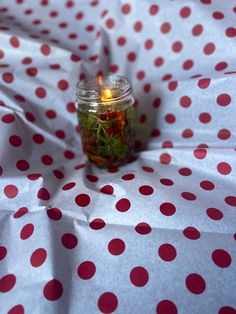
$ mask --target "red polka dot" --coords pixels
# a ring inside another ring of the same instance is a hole
[[[203,4],[207,4],[205,5],[211,4],[212,0],[200,0]]]
[[[172,48],[173,52],[177,53],[181,51],[183,49],[183,45],[181,41],[177,41],[172,44]]]
[[[139,188],[139,192],[143,195],[147,196],[153,194],[154,190],[151,186],[147,185],[144,185]]]
[[[151,226],[147,223],[143,222],[141,222],[137,224],[135,228],[135,231],[140,234],[143,235],[149,234],[152,230]]]
[[[159,108],[161,104],[161,99],[160,98],[156,98],[155,100],[154,98],[153,105],[154,108]]]
[[[193,60],[189,59],[188,59],[184,61],[183,65],[182,65],[184,70],[189,70],[193,67],[194,63]]]
[[[28,213],[28,208],[24,207],[19,208],[16,212],[15,212],[13,217],[16,219],[19,218]]]
[[[137,72],[137,75],[136,76],[138,80],[140,80],[144,79],[145,75],[145,72],[141,70],[142,71]]]
[[[149,11],[150,15],[156,15],[157,14],[159,10],[159,6],[154,4],[150,6]]]
[[[45,262],[47,255],[47,251],[43,248],[38,248],[40,249],[36,249],[32,254],[30,260],[31,265],[34,267],[39,267]]]
[[[41,177],[41,174],[35,173],[27,175],[27,178],[32,181],[34,181]]]
[[[58,64],[51,64],[50,67],[50,69],[55,70],[57,70],[61,68],[62,67]]]
[[[26,72],[28,75],[33,77],[37,75],[38,71],[37,68],[33,67],[26,69]]]
[[[4,259],[5,258],[7,254],[7,250],[6,247],[2,246],[0,246],[0,261]]]
[[[76,236],[70,233],[66,233],[62,236],[61,241],[62,243],[65,248],[69,249],[73,249],[77,246],[78,242],[78,240]]]
[[[160,28],[160,31],[164,34],[166,34],[170,32],[171,28],[171,24],[169,22],[166,22],[162,23],[162,24]]]
[[[27,171],[30,167],[29,163],[25,160],[19,160],[18,162],[17,160],[16,166],[18,170],[23,171]]]
[[[14,274],[8,274],[4,276],[0,279],[0,292],[4,293],[8,292],[12,289],[14,288],[16,282],[16,278]]]
[[[153,40],[151,39],[147,39],[144,44],[145,48],[148,50],[153,48],[154,44]]]
[[[25,240],[32,236],[32,235],[34,231],[34,225],[30,223],[28,224],[26,224],[21,230],[20,234],[20,238],[23,240]]]
[[[16,305],[10,309],[7,313],[8,314],[25,314],[25,312],[24,308],[21,304],[17,304],[19,305]]]
[[[97,176],[93,175],[87,175],[86,177],[89,181],[94,183],[98,181],[99,179]]]
[[[47,300],[52,301],[58,300],[62,295],[63,293],[63,287],[60,281],[56,279],[51,279],[53,280],[48,281],[46,285],[44,286],[43,293],[44,296]]]
[[[203,31],[203,26],[200,24],[195,25],[192,29],[192,32],[193,36],[197,36],[201,35],[201,34]]]
[[[57,179],[63,179],[64,178],[64,174],[59,170],[55,169],[54,171],[53,169],[53,173]]]
[[[203,51],[206,55],[210,55],[210,54],[214,53],[214,52],[216,48],[214,43],[207,43],[204,47]]]
[[[13,114],[7,114],[2,117],[2,122],[6,123],[10,123],[14,122],[15,118]]]
[[[120,68],[116,65],[111,65],[109,69],[110,72],[112,73],[116,73],[119,69]]]
[[[92,222],[91,221],[89,225],[91,229],[95,230],[99,230],[105,227],[105,225],[106,225],[104,220],[100,218],[98,218],[94,219]]]
[[[210,181],[204,180],[206,181],[201,181],[200,183],[200,187],[205,190],[210,191],[214,189],[215,187],[214,183]]]
[[[182,192],[181,195],[184,199],[191,201],[197,200],[196,199],[196,198],[195,194],[188,192]]]
[[[160,206],[160,210],[163,215],[168,216],[174,215],[176,211],[176,208],[174,204],[167,202],[163,203]]]
[[[140,32],[142,30],[143,26],[142,22],[140,21],[136,21],[138,22],[135,22],[134,26],[134,30],[137,32]]]
[[[138,287],[142,287],[146,285],[149,279],[149,275],[147,270],[143,267],[140,266],[133,268],[130,273],[130,280],[132,284]]]
[[[20,46],[20,42],[18,38],[16,36],[12,36],[10,39],[10,43],[12,47],[17,48]]]
[[[222,249],[216,249],[218,250],[214,250],[212,254],[212,259],[213,261],[218,267],[225,268],[229,267],[231,263],[231,258],[230,254],[226,251]]]
[[[121,36],[121,38],[120,36],[117,40],[117,44],[120,46],[124,46],[126,43],[126,38]]]
[[[191,8],[190,8],[186,6],[184,7],[180,10],[180,16],[183,18],[188,18],[190,16],[191,12]]]
[[[26,119],[31,122],[33,122],[31,123],[35,122],[36,119],[34,115],[30,112],[26,112],[25,115]]]
[[[214,220],[221,220],[223,218],[223,214],[219,209],[215,208],[208,208],[206,212],[209,218],[213,219]]]
[[[192,174],[192,170],[188,168],[181,168],[178,170],[179,174],[181,174],[183,176],[188,176]]]
[[[47,118],[51,119],[55,119],[57,115],[55,111],[55,110],[50,109],[46,111],[46,114]]]
[[[10,184],[6,186],[5,185],[4,192],[4,193],[6,197],[11,199],[16,197],[18,193],[18,188],[14,185]]]
[[[122,5],[121,9],[123,14],[129,14],[131,10],[131,5],[127,3],[126,3]]]
[[[76,196],[75,201],[77,205],[81,207],[85,207],[89,205],[90,203],[90,199],[89,195],[85,194],[80,194]]]
[[[33,139],[34,142],[38,144],[42,144],[44,141],[44,136],[41,134],[34,134],[32,139]]]
[[[61,139],[64,139],[65,137],[66,136],[64,131],[62,130],[56,130],[55,133],[56,136]]]
[[[22,59],[22,64],[28,64],[32,63],[32,58],[30,57],[24,57],[26,58]]]
[[[193,135],[193,131],[190,129],[185,129],[184,131],[183,129],[182,136],[184,138],[191,138]]]
[[[43,44],[40,48],[41,53],[45,56],[46,56],[50,55],[51,51],[51,49],[47,44]]]
[[[218,313],[219,314],[236,314],[236,310],[233,308],[228,306],[225,306],[221,307]]]
[[[4,58],[5,54],[3,50],[0,49],[0,59]]]
[[[53,162],[53,158],[51,156],[47,155],[43,155],[41,158],[42,163],[45,165],[51,165]]]
[[[162,178],[161,180],[160,178],[160,183],[163,185],[167,186],[171,186],[175,183],[171,180],[166,178]]]
[[[75,187],[76,183],[74,182],[70,182],[68,183],[64,185],[63,185],[62,189],[65,190],[69,190]]]
[[[157,306],[156,309],[156,314],[177,314],[178,312],[176,305],[171,301],[166,299],[161,301],[160,301]]]
[[[130,62],[131,62],[135,61],[137,56],[135,52],[132,52],[128,53],[127,57]]]
[[[154,61],[154,65],[157,67],[159,67],[163,65],[164,61],[163,57],[157,57]]]
[[[167,262],[173,261],[176,257],[177,253],[176,254],[176,250],[174,246],[168,243],[165,243],[161,245],[158,250],[158,254],[162,260],[166,261]]]
[[[103,186],[100,190],[102,193],[112,195],[114,191],[114,188],[110,185],[107,185]]]
[[[187,108],[191,106],[192,101],[190,97],[188,96],[182,96],[180,99],[180,105],[185,108]]]
[[[160,163],[163,164],[169,164],[171,161],[171,157],[168,153],[164,153],[160,155]]]
[[[176,81],[172,81],[168,83],[168,89],[171,91],[177,90],[176,89],[178,85],[178,82]]]
[[[7,73],[3,73],[2,76],[2,78],[4,82],[9,84],[13,82],[14,78],[14,75],[11,73],[5,72]]]
[[[199,117],[200,122],[204,123],[205,124],[209,123],[211,120],[211,115],[209,113],[205,112],[204,112],[200,114]]]
[[[117,210],[121,212],[125,212],[128,211],[131,205],[130,201],[128,199],[124,198],[120,199],[118,202],[117,200],[116,206],[115,204]]]
[[[50,199],[50,194],[46,188],[40,188],[37,194],[37,197],[42,200],[46,200],[45,201]]]
[[[36,87],[35,93],[37,97],[43,99],[41,98],[45,98],[47,93],[46,94],[46,90],[42,87],[38,87],[37,89]]]
[[[162,148],[173,148],[174,147],[172,141],[164,141],[162,144]]]
[[[201,235],[200,233],[195,227],[189,226],[190,227],[186,227],[183,231],[184,236],[189,239],[194,240],[195,240],[199,239]]]
[[[231,102],[231,96],[229,94],[223,93],[219,95],[218,94],[217,100],[217,104],[221,106],[228,106]]]
[[[135,176],[134,174],[126,174],[122,176],[122,179],[126,181],[132,180],[136,177]]]
[[[144,166],[141,168],[146,172],[150,173],[154,172],[154,169],[152,167]]]
[[[115,24],[114,20],[112,18],[108,18],[106,21],[106,25],[108,29],[110,29],[114,28]]]
[[[236,208],[236,196],[227,196],[226,198],[225,196],[225,201],[228,205],[233,206],[235,206]]]
[[[96,267],[94,263],[91,261],[84,261],[78,266],[77,273],[80,278],[84,280],[86,280],[90,279],[94,276],[96,271]]]
[[[224,61],[217,63],[215,67],[216,72],[217,71],[221,71],[227,68],[228,67],[228,63]]]
[[[14,97],[17,101],[21,102],[25,102],[25,100],[26,100],[24,96],[20,95],[14,95]]]
[[[190,273],[186,278],[185,283],[187,288],[191,293],[195,294],[199,294],[203,293],[206,287],[206,284],[204,278],[200,275],[196,273]]]
[[[198,82],[198,87],[202,89],[204,89],[208,88],[209,84],[210,86],[211,79],[209,78],[203,78],[205,79],[200,79]]]
[[[230,27],[226,29],[225,33],[227,37],[231,38],[236,36],[236,28],[232,27]]]
[[[68,89],[69,85],[67,81],[65,80],[61,80],[59,81],[58,81],[57,85],[60,90],[65,91]]]
[[[207,154],[207,150],[203,148],[199,148],[194,150],[194,154],[195,158],[199,159],[203,159],[205,158]]]
[[[22,142],[22,141],[20,137],[16,135],[13,135],[9,137],[9,142],[12,146],[17,147],[21,146]]]
[[[102,313],[108,314],[113,313],[116,309],[118,305],[118,300],[115,294],[111,292],[105,292],[99,297],[98,302],[98,307]]]
[[[64,157],[68,159],[73,159],[75,157],[75,153],[71,151],[68,150],[64,152]]]
[[[217,166],[217,170],[220,174],[224,175],[227,175],[231,173],[232,169],[230,164],[226,162],[221,162],[220,163],[219,162]]]
[[[60,209],[56,208],[52,208],[47,210],[47,214],[49,218],[56,221],[61,219],[62,217],[62,213]]]
[[[231,132],[227,129],[222,129],[218,132],[217,137],[222,140],[226,140],[230,138],[231,134]]]
[[[161,131],[158,129],[153,129],[151,133],[151,136],[154,137],[159,137],[161,135]]]
[[[125,242],[122,240],[118,238],[114,239],[112,239],[108,244],[108,250],[110,253],[111,254],[116,256],[117,255],[121,255],[125,250]]]

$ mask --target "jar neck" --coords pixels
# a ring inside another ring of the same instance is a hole
[[[130,106],[134,104],[134,99],[132,95],[131,86],[129,82],[125,77],[119,76],[109,76],[101,78],[92,78],[81,82],[77,85],[76,102],[77,107],[78,111],[89,111],[94,112],[98,111],[120,110],[124,110]]]

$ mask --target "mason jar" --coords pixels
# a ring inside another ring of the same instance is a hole
[[[77,86],[76,105],[82,143],[84,152],[90,161],[100,167],[104,168],[108,168],[122,164],[133,154],[134,144],[134,111],[133,107],[134,101],[130,83],[127,78],[120,76],[107,76],[105,77],[98,77],[92,78],[79,82]]]

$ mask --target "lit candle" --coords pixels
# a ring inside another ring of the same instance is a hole
[[[100,77],[83,81],[78,86],[77,97],[76,101],[82,141],[84,151],[90,161],[101,167],[110,167],[119,165],[125,161],[133,150],[134,138],[133,111],[133,107],[134,99],[131,92],[131,87],[129,81],[123,77],[114,77]]]

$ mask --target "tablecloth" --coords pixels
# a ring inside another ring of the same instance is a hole
[[[236,148],[236,96],[235,92],[236,80],[236,0],[184,0],[180,1],[156,0],[82,0],[78,1],[48,0],[0,0],[0,269],[0,314],[80,314],[109,313],[132,314],[231,314],[236,313]],[[98,74],[126,75],[132,83],[135,100],[136,156],[125,165],[107,170],[97,168],[86,161],[82,149],[74,102],[77,81]]]

